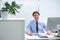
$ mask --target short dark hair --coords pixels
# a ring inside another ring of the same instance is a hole
[[[41,14],[37,11],[34,11],[32,15],[33,15],[33,17],[36,12],[39,16]]]

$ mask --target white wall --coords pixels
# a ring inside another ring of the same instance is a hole
[[[0,1],[0,10],[1,8],[1,0]]]
[[[60,17],[60,2],[59,4],[60,0],[40,0],[40,7],[41,19],[46,19],[48,17]]]
[[[49,17],[60,17],[60,0],[39,0],[39,5],[38,4],[38,0],[14,0],[19,4],[23,4],[23,6],[21,10],[18,10],[21,12],[15,16],[13,16],[9,15],[9,18],[25,18],[25,22],[26,20],[25,24],[27,25],[30,21],[31,20],[33,19],[32,15],[33,11],[39,10],[40,13],[41,14],[40,19],[41,20],[45,20]],[[13,0],[8,0],[10,2]],[[3,0],[3,2],[5,1],[7,0]],[[39,6],[39,9],[38,8]]]

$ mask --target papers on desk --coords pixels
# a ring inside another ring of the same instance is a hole
[[[36,39],[47,38],[54,38],[54,34],[48,35],[46,33],[42,33],[38,34],[35,33],[31,36],[30,36],[26,34],[25,33],[25,38],[28,39]]]
[[[36,39],[45,40],[45,39],[52,40],[59,39],[60,40],[60,37],[54,37],[54,35],[55,33],[50,34],[52,35],[45,35],[49,37],[47,38],[41,38],[36,35],[30,36],[26,34],[25,33],[25,38],[26,40],[30,39],[35,40],[33,39],[38,40]],[[41,34],[42,36],[46,34]]]
[[[38,37],[43,38],[47,38],[49,37],[45,34],[47,33],[41,33],[37,35]]]
[[[44,38],[48,38],[48,36],[37,35],[39,36],[37,37]]]
[[[26,34],[25,33],[25,38],[28,39],[41,39],[36,35],[30,36]]]
[[[30,36],[26,34],[25,33],[25,38],[34,39],[46,38],[48,38],[47,34],[46,36],[45,33],[37,34],[38,33],[34,33],[32,34],[34,35]]]

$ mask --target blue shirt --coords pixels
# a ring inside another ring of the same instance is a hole
[[[26,28],[26,31],[34,33],[36,33],[36,21],[34,20],[32,20],[28,25]],[[38,33],[44,33],[44,32],[46,29],[46,25],[45,24],[38,21]]]

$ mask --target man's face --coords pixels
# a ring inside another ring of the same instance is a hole
[[[38,21],[40,15],[37,13],[35,13],[34,16],[33,16],[36,21]]]

